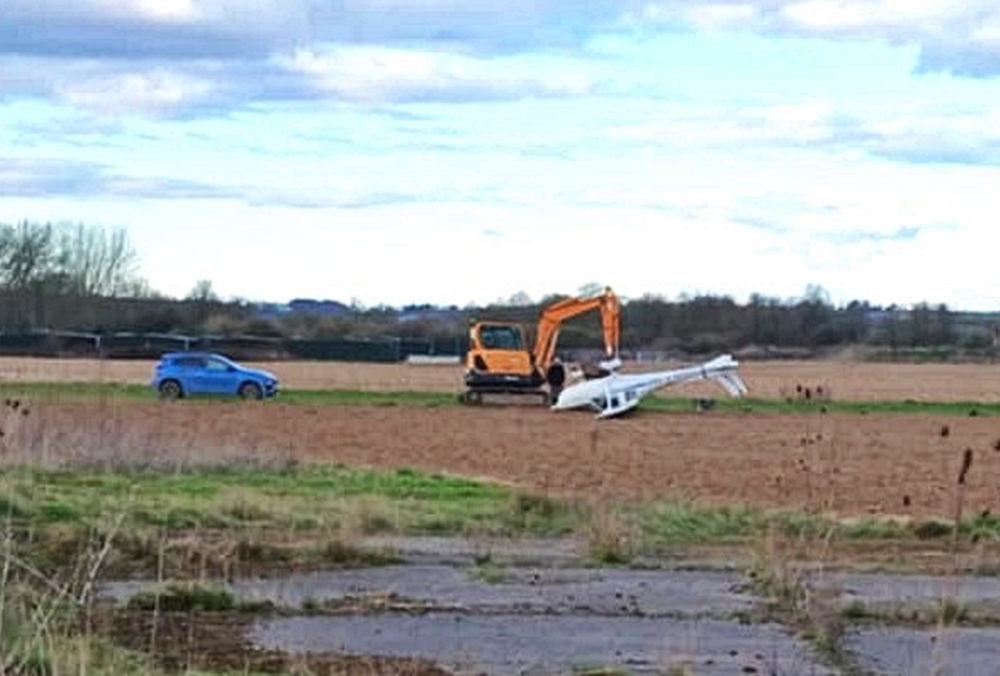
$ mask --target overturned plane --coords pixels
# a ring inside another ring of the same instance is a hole
[[[681,383],[707,379],[717,382],[733,397],[741,397],[748,391],[737,371],[738,363],[731,355],[725,354],[702,364],[676,369],[636,374],[622,374],[617,371],[617,363],[609,375],[580,382],[566,386],[551,407],[555,411],[585,408],[594,410],[598,419],[608,418],[620,415],[636,407],[644,396],[656,390]]]

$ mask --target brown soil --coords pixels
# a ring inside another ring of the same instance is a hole
[[[589,498],[688,498],[708,503],[811,510],[846,517],[880,514],[909,517],[952,516],[964,450],[972,448],[973,462],[966,481],[965,514],[1000,510],[1000,451],[995,450],[1000,434],[996,420],[983,417],[855,414],[669,413],[640,412],[631,417],[595,422],[588,412],[553,412],[539,405],[422,408],[412,407],[286,405],[281,403],[154,402],[105,404],[38,403],[21,433],[38,446],[36,457],[127,460],[146,453],[155,458],[239,459],[251,456],[385,468],[402,467],[493,479],[559,495]]]

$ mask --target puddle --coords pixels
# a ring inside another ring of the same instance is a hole
[[[262,622],[249,635],[257,646],[296,653],[332,651],[366,655],[423,657],[459,673],[486,673],[498,676],[515,676],[566,673],[574,668],[617,667],[637,674],[664,673],[673,665],[688,665],[688,673],[704,676],[740,674],[833,673],[813,663],[806,648],[790,637],[782,627],[773,625],[741,625],[734,622],[620,617],[489,616],[448,613],[430,613],[416,617],[398,614],[354,617],[298,617]]]
[[[858,656],[859,666],[885,676],[1000,676],[1000,630],[972,628],[948,628],[937,632],[885,627],[851,631],[847,644]]]

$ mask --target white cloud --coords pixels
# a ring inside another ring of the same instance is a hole
[[[195,0],[90,0],[96,9],[107,14],[123,16],[135,16],[140,18],[171,23],[178,22],[182,23],[196,21],[203,15]]]
[[[306,75],[323,90],[343,99],[368,102],[417,99],[465,99],[518,98],[522,96],[549,95],[567,96],[584,94],[593,86],[584,72],[565,68],[544,68],[501,58],[487,60],[447,53],[370,47],[352,47],[325,51],[299,50],[290,57],[277,57],[276,62],[288,70]]]
[[[782,9],[782,15],[794,24],[820,31],[835,31],[865,29],[885,33],[896,31],[910,32],[913,36],[940,34],[951,24],[962,22],[979,14],[987,5],[975,0],[959,3],[949,0],[855,0],[846,2],[839,0],[793,0]]]
[[[703,29],[712,29],[734,27],[745,25],[753,21],[758,14],[758,9],[747,3],[722,3],[702,6],[692,7],[686,17],[697,27]]]
[[[641,11],[626,14],[632,25],[657,27],[681,22],[697,28],[739,28],[774,35],[792,35],[838,39],[882,40],[895,44],[914,44],[921,48],[921,70],[948,70],[962,75],[1000,76],[1000,6],[993,0],[807,0],[755,0],[751,2],[734,3],[728,0],[703,0],[699,2],[681,3],[652,2]]]
[[[827,102],[815,102],[775,105],[716,105],[712,106],[689,104],[672,106],[672,113],[659,115],[660,119],[633,125],[616,125],[609,133],[611,138],[638,144],[648,144],[688,148],[729,148],[742,145],[798,145],[821,142],[835,137],[835,108]]]
[[[0,54],[48,57],[65,59],[100,58],[112,63],[152,58],[181,61],[209,57],[223,59],[263,57],[277,49],[286,49],[311,37],[309,6],[305,0],[92,0],[46,0],[4,0],[4,11],[0,16]]]
[[[173,109],[185,105],[192,105],[211,94],[213,87],[211,82],[161,68],[153,68],[148,71],[92,76],[87,78],[61,82],[55,86],[55,94],[64,101],[76,107],[93,111],[100,114],[147,113]]]

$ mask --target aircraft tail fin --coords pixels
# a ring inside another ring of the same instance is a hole
[[[732,371],[710,375],[711,379],[718,383],[733,397],[740,397],[748,393],[748,389],[738,373]]]

